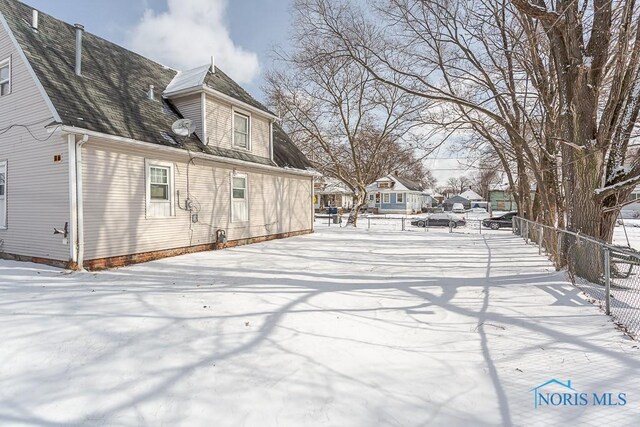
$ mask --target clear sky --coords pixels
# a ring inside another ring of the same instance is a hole
[[[286,46],[290,22],[290,0],[105,0],[99,1],[77,0],[23,0],[27,4],[67,22],[83,24],[88,31],[177,69],[185,69],[208,63],[210,56],[215,55],[217,65],[239,82],[255,96],[263,101],[261,88],[263,72],[271,66],[271,52],[274,46]]]

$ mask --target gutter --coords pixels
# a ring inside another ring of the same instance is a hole
[[[190,152],[184,149],[171,147],[150,143],[128,138],[115,136],[98,132],[71,126],[60,126],[63,133],[104,139],[115,142],[146,149],[153,149],[183,156],[189,156],[190,153],[192,158],[198,158],[241,167],[263,170],[275,173],[284,173],[307,177],[319,176],[319,172],[288,168],[278,167],[218,156],[206,153],[194,152]]]

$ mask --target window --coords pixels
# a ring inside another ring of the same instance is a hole
[[[243,222],[248,221],[248,209],[247,186],[247,179],[246,175],[232,175],[232,185],[231,216],[232,222]]]
[[[6,184],[7,182],[7,161],[0,161],[0,229],[7,227],[7,200],[6,202],[7,194]]]
[[[11,63],[10,58],[1,62],[0,63],[0,96],[4,96],[9,94],[11,90],[11,82],[10,84],[11,76]]]
[[[147,217],[154,218],[170,217],[175,215],[175,211],[173,203],[173,192],[174,182],[173,165],[160,162],[147,162]]]
[[[233,142],[233,146],[236,147],[248,150],[250,149],[250,116],[245,115],[234,111],[234,125]]]
[[[386,204],[390,203],[390,193],[384,193],[383,196],[383,203],[388,203]]]
[[[404,203],[404,193],[397,193],[397,203]]]
[[[370,194],[369,197],[369,201],[374,201],[375,196],[373,195],[375,194]]]

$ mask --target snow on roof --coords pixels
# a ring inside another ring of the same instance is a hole
[[[482,196],[481,196],[472,190],[470,189],[460,194],[460,196],[470,201],[476,201],[483,200]]]
[[[352,194],[353,192],[342,182],[336,179],[330,178],[326,179],[322,188],[316,191],[317,194]]]

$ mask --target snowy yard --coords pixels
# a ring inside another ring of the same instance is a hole
[[[479,234],[449,234],[446,229],[426,232],[367,231],[319,227],[316,234],[220,251],[189,255],[106,272],[73,274],[31,264],[0,261],[0,364],[0,425],[110,425],[321,426],[434,425],[637,425],[640,414],[640,351],[637,343],[626,338],[546,260],[508,231]],[[628,403],[625,407],[534,407],[531,389],[553,378],[571,382],[577,391],[627,393]]]

